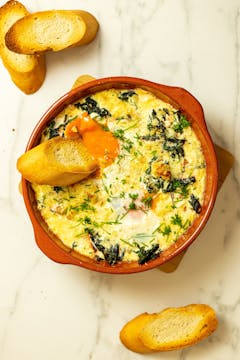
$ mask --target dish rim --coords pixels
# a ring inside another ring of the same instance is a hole
[[[41,133],[50,121],[68,105],[81,98],[96,92],[112,88],[119,88],[123,89],[140,87],[155,94],[161,99],[168,102],[185,113],[192,123],[192,127],[201,143],[206,163],[206,187],[205,191],[203,209],[200,215],[183,235],[179,237],[177,241],[161,253],[159,257],[142,265],[135,262],[130,263],[124,262],[111,266],[104,261],[99,262],[74,252],[68,248],[54,235],[48,230],[46,225],[34,203],[34,195],[29,182],[22,178],[22,186],[24,202],[34,230],[35,238],[38,247],[51,259],[57,262],[76,265],[99,272],[115,274],[126,274],[146,271],[161,265],[172,259],[192,244],[207,223],[216,199],[218,178],[217,160],[213,142],[207,128],[202,107],[198,100],[190,93],[186,90],[180,87],[176,87],[160,84],[148,80],[132,77],[119,76],[115,77],[109,77],[93,80],[79,86],[67,92],[52,104],[40,119],[34,128],[27,144],[26,151],[32,148],[39,142]]]

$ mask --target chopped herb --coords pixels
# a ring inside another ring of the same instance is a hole
[[[137,208],[135,203],[134,202],[133,200],[129,205],[129,210],[136,210]]]
[[[152,247],[147,249],[144,246],[137,244],[138,249],[136,252],[139,258],[138,263],[141,265],[145,264],[147,262],[156,258],[160,255],[161,251],[158,244],[153,245]]]
[[[144,198],[143,197],[142,201],[149,209],[151,207],[152,201],[153,200],[152,196],[148,196]]]
[[[160,231],[163,236],[169,236],[169,235],[171,232],[171,227],[168,225],[163,226],[165,227],[161,227]]]
[[[124,131],[124,130],[120,128],[120,129],[115,130],[113,133],[113,135],[117,138],[118,138],[123,141],[125,140]]]
[[[80,204],[75,206],[70,206],[69,210],[79,211],[82,210],[80,211],[90,210],[95,211],[95,208],[90,204],[90,200],[91,199],[87,198]]]
[[[163,189],[163,192],[176,192],[178,189],[180,193],[180,194],[184,196],[185,198],[188,194],[188,191],[187,186],[191,184],[196,182],[196,179],[193,175],[192,177],[179,179],[175,178],[170,181],[165,189]]]
[[[126,131],[133,128],[137,125],[137,122],[133,124],[127,128],[123,129]]]
[[[103,187],[107,194],[110,194],[110,192],[108,188],[104,182],[102,178]]]
[[[134,200],[136,200],[138,198],[138,194],[133,194],[129,193],[129,197]]]
[[[109,221],[101,222],[100,225],[117,225],[122,224],[118,219],[118,218],[114,221]]]
[[[183,225],[182,218],[177,214],[171,217],[171,222],[173,225],[177,225],[178,226],[181,228],[185,227]]]
[[[136,92],[132,90],[128,90],[130,91],[125,91],[120,93],[118,97],[120,100],[124,101],[128,101],[130,97],[131,98],[134,95],[136,95]]]
[[[140,135],[136,134],[135,133],[134,137],[138,143],[139,146],[142,146],[142,140],[141,142],[142,137]]]
[[[130,152],[133,147],[133,142],[131,140],[127,139],[126,140],[126,144],[125,144],[121,147],[128,152],[129,154]]]
[[[171,227],[168,225],[162,224],[158,226],[153,232],[154,235],[157,232],[161,233],[164,236],[168,236],[171,232]]]
[[[91,224],[92,223],[90,218],[87,216],[83,219],[84,224]]]
[[[133,247],[133,244],[132,244],[126,240],[121,238],[120,237],[120,241],[121,241],[131,247]]]
[[[193,209],[197,214],[201,213],[202,209],[201,205],[198,198],[196,197],[192,194],[191,195],[189,202]]]
[[[125,192],[121,192],[119,196],[121,198],[125,198]]]
[[[129,139],[125,137],[125,133],[124,131],[126,130],[124,130],[120,128],[120,129],[115,130],[113,133],[114,136],[124,142],[124,144],[122,146],[123,149],[129,153],[130,153],[130,152],[133,147],[133,142]],[[119,159],[121,156],[120,154]]]
[[[185,115],[184,115],[179,111],[178,111],[175,113],[176,117],[176,121],[173,126],[173,130],[178,133],[183,133],[184,128],[186,128],[190,126],[190,122],[187,119]]]
[[[86,101],[82,103],[79,102],[74,104],[77,108],[81,108],[83,110],[88,112],[88,114],[96,113],[97,114],[101,117],[111,116],[110,112],[107,109],[99,107],[97,101],[90,97],[88,97],[84,100]]]

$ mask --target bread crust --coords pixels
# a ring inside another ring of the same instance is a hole
[[[91,14],[82,10],[52,10],[48,11],[43,11],[30,14],[19,20],[9,29],[5,36],[6,45],[10,50],[20,54],[26,54],[30,55],[43,53],[50,50],[55,51],[59,51],[70,47],[74,47],[87,44],[94,39],[98,31],[99,25],[95,17]]]
[[[3,64],[8,71],[10,75],[12,80],[18,88],[24,92],[24,93],[29,94],[36,92],[41,86],[45,78],[46,72],[45,58],[42,54],[41,56],[37,55],[20,55],[15,53],[11,51],[6,47],[5,40],[5,34],[14,23],[18,20],[29,14],[26,8],[19,2],[14,0],[11,0],[6,3],[0,8],[0,56],[2,60]]]
[[[121,331],[120,332],[120,339],[124,346],[125,346],[130,350],[134,352],[141,353],[152,353],[153,351],[144,345],[142,341],[139,338],[139,334],[141,330],[147,323],[155,318],[155,314],[149,314],[145,312],[137,316],[125,324]]]
[[[123,344],[129,349],[136,352],[141,353],[156,352],[178,350],[195,344],[207,337],[216,330],[218,323],[215,311],[209,306],[205,304],[191,304],[186,306],[175,308],[167,308],[160,312],[159,313],[151,314],[144,313],[136,317],[127,323],[120,332],[120,338]]]
[[[90,75],[86,74],[84,75],[80,75],[75,81],[72,87],[72,89],[74,89],[80,86],[81,85],[93,80],[95,80],[95,78]]]
[[[64,139],[60,137],[55,137],[38,145],[25,153],[17,161],[17,168],[24,178],[32,183],[49,185],[54,186],[66,186],[77,182],[88,176],[98,168],[98,163],[88,152],[80,139],[76,140]]]

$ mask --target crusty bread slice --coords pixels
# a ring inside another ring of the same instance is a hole
[[[176,308],[168,308],[159,313],[156,318],[146,324],[140,331],[139,336],[140,341],[148,348],[155,351],[167,351],[179,349],[192,345],[209,336],[212,332],[216,330],[218,323],[215,312],[210,306],[203,304],[192,304],[187,306]]]
[[[10,28],[5,37],[6,44],[9,49],[18,53],[32,55],[30,54],[42,53],[49,50],[58,51],[70,47],[84,45],[92,41],[95,37],[97,33],[99,25],[95,17],[88,12],[79,10],[74,11],[68,10],[52,10],[34,13],[26,16],[24,18],[19,20]]]
[[[136,352],[141,353],[176,350],[191,346],[210,335],[217,328],[218,322],[215,311],[210,306],[203,304],[193,304],[182,307],[176,308],[167,308],[159,313],[151,314],[145,313],[136,317],[127,323],[120,332],[120,338],[123,344],[129,349]]]
[[[139,332],[145,325],[156,317],[156,314],[154,314],[142,313],[125,324],[121,331],[120,332],[120,339],[123,344],[130,350],[139,353],[148,353],[153,352],[152,350],[145,346],[139,338]]]
[[[77,182],[87,177],[98,168],[98,163],[89,153],[82,141],[80,140],[65,139],[60,137],[56,137],[44,142],[28,151],[19,158],[17,162],[17,167],[24,178],[33,183],[38,184],[44,184],[54,186],[66,186]]]
[[[29,94],[33,93],[39,89],[43,82],[45,77],[46,72],[45,61],[45,57],[37,55],[20,55],[13,52],[8,49],[5,44],[5,35],[11,26],[18,20],[29,14],[24,6],[20,3],[18,1],[10,0],[1,7],[0,8],[0,56],[4,65],[8,71],[13,81],[17,87],[21,89],[24,93]]]

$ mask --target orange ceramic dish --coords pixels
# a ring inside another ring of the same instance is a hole
[[[125,261],[117,263],[113,267],[104,261],[98,261],[80,254],[65,246],[49,229],[42,217],[37,207],[35,196],[30,183],[24,179],[22,181],[23,195],[27,210],[33,225],[36,241],[39,247],[48,257],[57,262],[78,265],[93,270],[101,272],[121,274],[139,272],[154,268],[168,261],[188,247],[198,235],[206,224],[211,212],[216,198],[218,175],[216,157],[212,141],[207,129],[202,108],[198,101],[187,91],[181,88],[167,86],[136,78],[126,77],[110,77],[91,81],[72,90],[57,100],[43,116],[35,128],[29,140],[26,151],[37,145],[40,141],[42,133],[52,119],[58,115],[66,106],[75,102],[79,99],[104,90],[113,89],[130,89],[141,88],[152,93],[160,99],[184,113],[191,122],[191,126],[201,144],[202,149],[206,165],[206,178],[204,198],[202,205],[202,211],[185,233],[181,236],[171,245],[167,249],[162,251],[158,257],[141,265],[136,261],[129,262]]]

